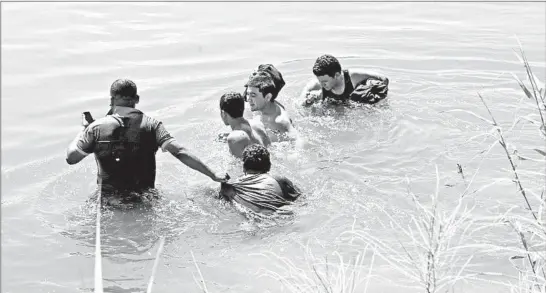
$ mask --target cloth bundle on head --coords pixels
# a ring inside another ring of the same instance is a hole
[[[256,70],[249,76],[249,80],[254,76],[258,74],[263,74],[267,75],[271,77],[275,86],[275,90],[274,97],[272,98],[276,98],[281,89],[284,87],[285,83],[281,73],[271,64],[262,64],[260,65],[259,65],[257,70]],[[245,86],[245,90],[243,94],[245,98],[247,94],[248,81],[246,82],[244,86]]]
[[[354,91],[351,93],[350,98],[353,101],[361,103],[372,104],[376,103],[382,100],[387,97],[388,91],[388,85],[385,81],[373,78],[369,78],[359,83],[356,87]]]
[[[268,214],[274,212],[296,200],[301,194],[300,190],[287,178],[280,176],[272,176],[266,173],[261,174],[253,174],[245,175],[231,182],[221,183],[220,197],[230,201],[234,201],[250,209],[255,212]]]

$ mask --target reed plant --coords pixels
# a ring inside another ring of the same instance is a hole
[[[376,206],[385,217],[390,234],[395,237],[395,242],[377,235],[375,229],[352,229],[341,234],[340,238],[354,255],[347,260],[340,251],[333,251],[334,259],[316,257],[309,244],[302,246],[304,253],[303,265],[273,252],[266,252],[259,254],[269,259],[276,269],[259,269],[260,276],[267,276],[278,280],[287,291],[293,293],[343,293],[366,292],[373,275],[373,268],[377,257],[405,278],[399,285],[410,288],[415,292],[433,293],[453,290],[458,282],[470,280],[480,280],[495,273],[476,270],[473,261],[477,254],[501,250],[513,254],[509,259],[517,273],[516,282],[498,282],[508,287],[507,292],[520,293],[546,293],[546,106],[544,85],[533,72],[521,44],[518,39],[519,49],[515,54],[525,68],[527,82],[523,82],[517,75],[512,74],[535,111],[518,118],[507,128],[503,128],[480,93],[478,95],[489,115],[489,119],[470,111],[462,110],[490,124],[495,135],[495,143],[501,146],[509,164],[511,176],[524,205],[524,210],[507,209],[506,213],[493,218],[478,218],[473,214],[474,206],[470,204],[466,197],[475,175],[463,193],[453,202],[442,202],[440,192],[440,176],[436,165],[436,187],[429,200],[421,199],[407,188],[415,209],[403,220],[396,219],[391,212],[380,206]],[[537,127],[537,135],[541,136],[542,147],[536,148],[533,156],[512,151],[505,132],[513,130],[520,121],[528,122]],[[500,243],[496,245],[479,243],[477,233],[497,225],[510,228],[518,246],[505,247]],[[541,190],[526,186],[522,179],[522,172],[516,163],[518,158],[543,162],[544,169],[532,172],[544,180]],[[95,292],[103,292],[100,235],[100,196],[97,205],[97,227],[95,277]],[[192,258],[200,279],[193,278],[202,292],[208,292],[204,278],[192,252]],[[155,261],[147,292],[151,291],[164,242],[162,238]],[[367,273],[363,277],[362,272],[366,267]],[[539,155],[538,159],[530,158]]]
[[[518,169],[515,156],[522,157],[516,152],[512,152],[509,148],[505,134],[482,96],[479,96],[490,116],[490,122],[496,130],[498,142],[503,149],[510,166],[517,189],[523,200],[528,215],[517,214],[509,215],[502,220],[513,229],[514,234],[521,246],[512,248],[515,255],[510,258],[518,273],[519,282],[511,288],[513,292],[537,292],[546,293],[546,219],[545,215],[546,207],[546,117],[545,89],[543,84],[533,72],[522,46],[518,38],[519,49],[515,51],[515,55],[525,68],[527,80],[527,86],[517,75],[512,74],[525,95],[535,107],[535,112],[527,114],[524,119],[537,127],[538,133],[542,142],[542,149],[538,148],[534,149],[541,158],[537,160],[543,162],[544,170],[532,171],[544,180],[540,191],[525,187],[521,177],[522,170]],[[523,119],[518,119],[512,124],[514,125]]]
[[[436,166],[436,190],[426,202],[408,190],[415,208],[405,220],[395,219],[392,213],[381,207],[377,207],[387,219],[385,226],[397,240],[391,242],[371,229],[352,229],[340,235],[348,245],[362,252],[352,266],[346,267],[340,253],[336,252],[337,258],[332,262],[324,263],[311,253],[309,247],[305,247],[306,265],[298,266],[289,259],[272,253],[266,255],[278,263],[278,271],[262,270],[264,274],[279,280],[290,292],[354,292],[354,284],[358,282],[359,273],[355,273],[365,265],[363,256],[371,250],[373,254],[372,262],[377,257],[406,278],[399,285],[412,288],[412,292],[424,292],[428,293],[454,291],[456,284],[462,281],[478,280],[482,281],[492,276],[502,277],[498,284],[506,286],[506,292],[523,293],[546,293],[546,106],[544,85],[534,74],[518,39],[519,48],[515,54],[525,68],[527,79],[526,83],[513,74],[516,81],[535,110],[516,119],[509,127],[503,128],[497,121],[482,95],[477,94],[491,118],[486,118],[471,111],[462,110],[490,124],[495,142],[485,151],[489,152],[496,145],[501,145],[510,167],[510,180],[514,182],[518,193],[521,197],[524,208],[506,208],[502,215],[478,218],[473,213],[474,206],[469,204],[468,195],[484,190],[486,186],[469,193],[470,187],[478,171],[456,202],[445,203],[440,200],[440,177]],[[506,132],[513,130],[517,124],[524,121],[534,125],[543,142],[542,146],[534,149],[534,154],[521,154],[510,150]],[[479,265],[472,261],[481,254],[500,250],[510,253],[508,260],[513,264],[517,277],[476,269]],[[545,163],[544,169],[531,172],[544,180],[542,189],[538,191],[533,186],[527,187],[521,176],[529,171],[518,169],[517,160],[521,158]],[[505,247],[504,243],[480,242],[479,233],[499,225],[514,233],[503,237],[510,237],[517,246]],[[336,273],[323,275],[316,269],[319,262],[326,268],[337,267]],[[369,282],[372,275],[371,269],[365,281]],[[486,185],[493,185],[503,180]]]
[[[276,269],[260,269],[258,273],[260,277],[267,276],[279,281],[285,290],[292,293],[344,293],[367,292],[369,282],[372,274],[375,255],[372,253],[368,260],[367,276],[363,277],[362,273],[365,268],[366,255],[371,251],[366,247],[356,252],[352,257],[344,256],[339,252],[335,251],[331,253],[334,257],[329,260],[327,256],[321,257],[314,254],[309,243],[305,245],[300,245],[304,252],[304,259],[303,264],[299,264],[286,257],[280,255],[270,251],[261,253],[256,255],[266,257],[271,263],[275,265]],[[363,288],[359,287],[364,283]]]
[[[430,199],[427,204],[408,189],[409,194],[414,204],[414,208],[408,217],[401,220],[395,218],[391,212],[380,206],[375,207],[388,219],[383,232],[388,231],[397,240],[393,241],[376,235],[376,229],[353,229],[344,233],[348,238],[347,242],[353,244],[363,243],[370,246],[380,259],[387,263],[389,267],[404,276],[404,280],[397,281],[399,286],[413,289],[413,292],[424,292],[428,293],[443,292],[452,288],[458,281],[478,277],[482,273],[467,270],[479,245],[469,243],[473,234],[483,228],[472,217],[473,206],[467,203],[463,197],[459,197],[454,205],[442,205],[440,201],[440,179],[437,166],[436,167],[436,191],[430,195]]]

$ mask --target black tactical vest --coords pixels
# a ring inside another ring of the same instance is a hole
[[[142,112],[137,110],[124,116],[114,114],[109,116],[117,121],[117,123],[109,123],[100,128],[99,136],[96,142],[95,155],[98,168],[98,184],[103,192],[107,192],[118,191],[122,192],[133,191],[140,191],[154,187],[155,183],[156,168],[155,155],[158,149],[155,134],[146,123]]]

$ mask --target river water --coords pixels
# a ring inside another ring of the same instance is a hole
[[[281,282],[261,274],[266,270],[282,273],[277,260],[262,256],[270,250],[305,269],[304,247],[309,246],[316,258],[334,260],[333,251],[343,253],[346,263],[355,250],[338,237],[350,228],[367,229],[385,242],[396,240],[383,210],[402,220],[414,211],[409,189],[427,203],[436,185],[435,165],[439,171],[441,200],[448,206],[463,192],[475,171],[474,189],[511,176],[509,165],[499,145],[484,153],[495,139],[475,136],[489,131],[492,127],[464,111],[488,115],[477,94],[481,92],[500,124],[508,128],[513,119],[533,112],[533,103],[525,98],[510,72],[524,78],[524,69],[514,55],[518,36],[539,79],[545,80],[545,3],[292,3],[282,2],[254,3],[93,3],[2,3],[2,274],[2,292],[90,292],[93,288],[95,208],[88,200],[95,184],[95,161],[90,157],[73,167],[64,163],[65,149],[79,129],[81,111],[91,111],[96,118],[104,114],[109,104],[109,86],[116,78],[127,77],[137,82],[141,99],[138,108],[164,122],[168,130],[185,146],[217,170],[228,170],[232,176],[240,175],[241,164],[228,155],[227,145],[213,140],[226,129],[219,117],[218,100],[226,90],[241,90],[247,75],[261,63],[272,63],[282,72],[287,84],[278,98],[287,108],[305,143],[300,149],[287,142],[275,143],[271,148],[274,173],[282,173],[299,185],[306,195],[298,202],[294,218],[271,221],[250,219],[214,197],[219,185],[181,164],[169,154],[158,153],[157,185],[163,197],[151,207],[105,210],[102,221],[103,269],[105,292],[145,292],[161,236],[167,240],[155,278],[154,292],[199,292],[192,251],[210,292],[281,292]],[[327,53],[338,57],[344,68],[360,67],[384,73],[391,81],[388,101],[377,106],[313,111],[301,107],[297,95],[312,75],[311,68],[317,56]],[[491,254],[474,257],[473,270],[495,273],[461,285],[457,292],[510,292],[498,281],[511,281],[517,273],[508,260],[509,254]],[[523,201],[510,180],[495,183],[469,197],[475,218],[495,216],[513,206],[523,214]],[[377,258],[367,292],[400,292],[404,277]],[[521,122],[508,137],[520,154],[537,158],[532,149],[544,147],[536,127]],[[544,170],[544,161],[520,160],[518,164],[528,188],[540,191],[542,178],[531,171]],[[514,246],[517,240],[506,228],[487,232],[484,242]],[[460,163],[466,178],[457,173]],[[417,289],[402,289],[406,292],[422,292]]]

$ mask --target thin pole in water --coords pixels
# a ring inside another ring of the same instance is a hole
[[[161,237],[159,249],[158,249],[154,263],[152,271],[152,275],[151,275],[147,290],[147,293],[151,293],[154,279],[159,262],[159,259],[162,252],[164,246],[165,238],[163,237]]]
[[[96,230],[95,265],[95,293],[103,293],[102,270],[101,242],[100,239],[100,231],[101,209],[101,191],[99,190],[97,199],[97,207],[96,226]]]

